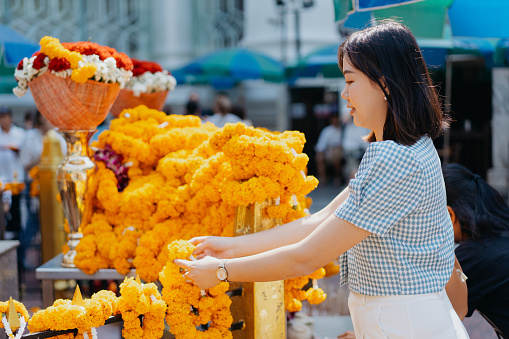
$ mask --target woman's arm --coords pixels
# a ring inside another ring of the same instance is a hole
[[[207,237],[199,237],[189,241],[197,247],[194,253],[199,259],[205,255],[211,255],[220,258],[234,258],[252,255],[299,242],[310,234],[323,222],[345,201],[349,194],[348,188],[345,188],[342,192],[320,211],[313,214],[265,231],[231,238]]]
[[[468,292],[467,285],[465,281],[461,276],[462,270],[460,264],[458,260],[455,255],[455,262],[453,270],[451,277],[449,281],[445,287],[446,292],[452,304],[454,309],[462,321],[465,317],[468,311]],[[459,268],[460,272],[457,271]]]
[[[270,281],[286,279],[309,274],[345,252],[371,234],[371,233],[335,216],[331,215],[306,237],[298,242],[251,256],[227,260],[225,267],[228,272],[228,280],[241,282]],[[216,272],[221,259],[207,257],[198,261],[174,260],[176,264],[189,270],[188,277],[198,286],[202,289],[207,289],[219,283]]]

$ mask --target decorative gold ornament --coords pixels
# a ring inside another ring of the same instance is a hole
[[[95,169],[95,163],[88,157],[88,148],[89,140],[96,130],[65,130],[59,131],[65,138],[67,145],[67,153],[62,163],[58,166],[57,175],[58,186],[65,215],[69,225],[68,244],[69,250],[64,254],[61,266],[71,268],[76,267],[74,263],[74,258],[76,254],[76,247],[83,236],[79,231],[86,204],[85,200],[88,181]]]

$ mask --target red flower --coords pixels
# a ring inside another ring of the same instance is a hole
[[[69,69],[71,65],[70,64],[68,60],[64,58],[52,58],[48,66],[49,70],[53,70],[57,72]]]
[[[133,63],[131,59],[124,53],[120,53],[116,52],[113,56],[116,60],[117,67],[122,68],[123,68],[126,70],[133,70]]]
[[[133,72],[133,76],[137,76],[141,75],[146,72],[154,73],[163,71],[163,69],[158,63],[149,61],[141,60],[133,58],[130,60],[132,60],[134,67]]]
[[[33,68],[39,70],[43,67],[45,66],[44,61],[44,60],[46,57],[46,55],[42,53],[39,52],[37,55],[37,56],[33,63]]]
[[[22,60],[18,63],[17,70],[22,70],[23,68],[23,60]]]
[[[117,67],[126,69],[127,70],[132,70],[133,66],[131,59],[127,55],[123,53],[119,53],[113,48],[107,46],[103,46],[96,43],[90,42],[76,42],[72,43],[62,43],[63,47],[71,51],[77,52],[83,55],[92,55],[94,54],[99,56],[100,60],[104,61],[107,57],[113,57],[116,61]]]

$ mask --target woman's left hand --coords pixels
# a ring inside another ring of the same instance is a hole
[[[216,272],[220,264],[220,260],[213,257],[207,256],[202,259],[194,261],[183,260],[179,259],[175,259],[173,262],[180,267],[188,271],[189,272],[185,273],[186,278],[192,280],[193,284],[204,290],[208,289],[217,285],[221,282],[217,277]]]

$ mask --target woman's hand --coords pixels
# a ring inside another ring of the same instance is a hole
[[[186,278],[192,280],[193,284],[204,290],[208,289],[217,285],[221,282],[217,277],[216,272],[220,264],[220,260],[213,257],[207,256],[202,259],[194,261],[183,260],[179,259],[175,259],[173,262],[180,267],[185,269],[189,272],[185,273]]]
[[[233,237],[201,236],[203,237],[196,237],[188,241],[197,247],[193,253],[198,260],[207,256],[225,259],[235,257],[234,252],[234,243],[235,241]]]
[[[355,333],[352,331],[348,331],[338,336],[337,338],[346,339],[355,339]]]

